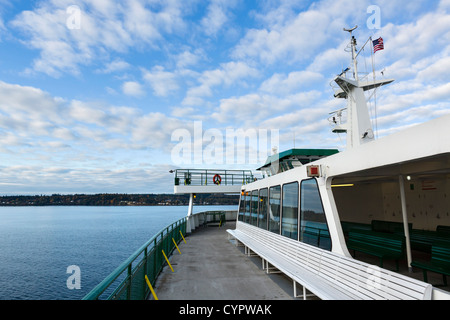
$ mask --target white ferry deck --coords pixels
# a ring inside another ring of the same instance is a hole
[[[182,242],[179,244],[180,254],[175,250],[169,260],[175,272],[166,266],[156,281],[155,292],[159,300],[300,300],[303,298],[294,298],[292,280],[280,273],[274,273],[268,274],[262,269],[261,260],[258,256],[245,256],[243,247],[236,247],[234,240],[229,240],[226,229],[235,229],[235,221],[228,221],[224,226],[218,227],[199,227],[186,238],[186,243]],[[400,261],[399,272],[407,276],[423,281],[422,270],[418,269],[409,272],[406,261]],[[428,272],[428,282],[435,287],[443,290],[450,291],[450,286],[443,287],[442,275]],[[377,265],[379,260],[372,256],[357,252],[357,259]],[[387,260],[384,267],[390,270],[395,270],[395,262]],[[427,255],[426,253],[414,252],[415,255]],[[315,299],[314,296],[307,299]]]

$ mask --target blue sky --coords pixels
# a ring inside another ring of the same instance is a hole
[[[370,37],[384,37],[385,49],[375,54],[375,67],[396,82],[377,91],[376,126],[379,137],[450,112],[450,1],[375,1],[325,0],[321,1],[269,0],[252,1],[222,0],[133,0],[120,2],[107,0],[86,1],[82,0],[24,1],[0,0],[0,194],[103,193],[149,193],[172,192],[172,176],[168,170],[184,167],[255,169],[274,145],[267,144],[267,150],[258,146],[236,144],[235,148],[257,148],[261,154],[256,163],[232,161],[221,163],[178,163],[171,152],[181,141],[172,139],[175,132],[190,132],[195,140],[194,129],[200,122],[202,130],[226,136],[226,130],[249,130],[262,136],[262,130],[279,133],[276,147],[280,150],[291,148],[345,148],[345,137],[331,133],[327,114],[345,106],[344,102],[334,99],[330,81],[349,65],[349,54],[345,51],[349,38],[343,27],[359,26],[355,33],[360,47]],[[361,54],[358,71],[371,71],[370,47]],[[372,5],[379,7],[378,26],[370,25],[374,12],[367,9]],[[199,144],[205,148],[213,141],[203,137]],[[374,103],[370,113],[376,114]]]

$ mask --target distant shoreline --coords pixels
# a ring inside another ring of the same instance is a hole
[[[0,207],[23,206],[185,206],[189,205],[189,195],[179,194],[70,194],[66,195],[54,194],[52,195],[24,195],[0,196]],[[198,194],[194,202],[195,205],[237,205],[239,200],[239,195],[209,194]]]

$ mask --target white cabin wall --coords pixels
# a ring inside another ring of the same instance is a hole
[[[379,220],[387,221],[402,222],[402,212],[400,196],[399,183],[397,182],[386,182],[380,184],[382,193],[383,216]],[[407,206],[408,209],[408,203]]]
[[[410,181],[405,181],[406,197],[408,216],[409,223],[413,223],[413,229],[436,230],[436,225],[450,225],[450,185],[449,180],[444,177],[438,177],[435,179],[413,179]]]
[[[354,187],[333,188],[333,192],[341,221],[349,221],[363,223],[369,223],[373,220],[393,221],[402,222],[401,200],[400,199],[399,184],[397,181],[389,182],[366,184],[359,184],[356,182]],[[405,192],[407,205],[408,221],[414,229],[431,230],[436,230],[436,225],[450,225],[450,180],[444,177],[438,177],[435,179],[419,179],[405,180]]]
[[[383,220],[383,214],[382,192],[380,184],[356,184],[352,187],[337,187],[333,188],[334,197],[341,221],[348,221],[368,224],[373,220]]]

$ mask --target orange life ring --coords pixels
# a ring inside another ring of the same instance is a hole
[[[213,178],[213,180],[214,184],[219,185],[220,185],[221,181],[221,176],[218,174],[216,174]]]

